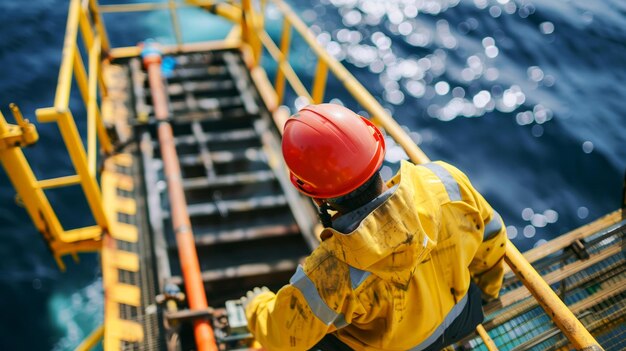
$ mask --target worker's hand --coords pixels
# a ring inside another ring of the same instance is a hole
[[[268,287],[263,286],[265,287],[257,287],[253,288],[253,290],[247,292],[245,296],[241,298],[241,302],[243,306],[244,309],[246,309],[248,304],[257,296],[261,294],[262,293],[269,291]]]

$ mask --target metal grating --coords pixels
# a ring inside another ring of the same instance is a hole
[[[626,333],[625,319],[626,311],[626,260],[623,249],[624,236],[626,232],[626,222],[621,222],[598,232],[584,240],[554,254],[537,261],[533,264],[583,324],[606,350],[623,350]],[[566,350],[573,349],[565,337],[512,274],[506,277],[505,286],[498,301],[485,306],[486,318],[484,325],[499,350]],[[488,350],[480,338],[475,338],[464,343],[464,347],[479,350]]]
[[[257,286],[265,286],[277,290],[287,282],[295,270],[299,261],[310,252],[312,239],[305,237],[296,218],[307,206],[291,187],[287,187],[286,171],[277,162],[280,158],[280,137],[268,111],[264,108],[250,79],[248,71],[238,51],[225,50],[171,56],[176,63],[174,70],[165,75],[165,87],[168,94],[172,126],[183,178],[183,184],[209,304],[218,307],[223,306],[226,300],[240,298],[247,290]],[[146,202],[150,225],[160,292],[169,284],[174,284],[184,291],[175,238],[169,216],[170,211],[156,130],[148,82],[139,59],[129,61],[136,115],[148,117],[135,122],[135,133],[140,144],[144,181],[147,189]],[[186,350],[194,347],[190,324],[185,322],[173,331],[180,341],[180,347]],[[179,308],[187,308],[183,302]]]

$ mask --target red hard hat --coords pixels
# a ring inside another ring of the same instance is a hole
[[[283,155],[289,169],[291,181],[298,190],[307,196],[324,199],[339,197],[349,193],[363,184],[381,167],[386,149],[382,133],[368,120],[340,105],[332,104],[308,105],[285,122],[282,146]]]

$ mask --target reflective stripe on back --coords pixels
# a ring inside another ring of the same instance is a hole
[[[419,351],[423,350],[435,342],[453,322],[462,312],[465,307],[467,303],[469,293],[466,293],[464,297],[455,305],[445,317],[441,324],[440,324],[431,335],[418,345],[410,349],[410,351]]]
[[[317,318],[325,324],[329,325],[334,323],[337,328],[345,327],[347,324],[343,315],[335,312],[326,304],[319,294],[315,285],[302,269],[302,266],[298,266],[296,273],[290,278],[290,284],[299,290],[303,295],[309,307]]]
[[[435,163],[428,163],[421,165],[432,171],[442,182],[445,188],[448,195],[450,201],[458,201],[462,200],[462,199],[458,183],[456,181],[450,173],[450,172],[440,165]]]
[[[502,221],[500,215],[494,209],[491,220],[486,224],[484,230],[483,241],[489,240],[499,233],[502,228]]]

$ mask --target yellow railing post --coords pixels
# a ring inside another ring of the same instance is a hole
[[[319,104],[323,102],[324,94],[326,87],[327,78],[328,74],[328,66],[324,60],[320,59],[318,61],[312,89],[312,98],[314,104]]]
[[[0,113],[0,157],[0,161],[4,167],[8,176],[16,191],[19,194],[24,205],[35,226],[49,244],[55,240],[56,236],[63,231],[63,229],[48,200],[26,159],[20,147],[33,143],[37,140],[35,127],[26,121],[20,123],[20,127],[8,124],[0,111]],[[17,120],[19,111],[16,107],[11,106]],[[62,262],[55,256],[62,270],[65,268]],[[22,137],[34,133],[35,136],[24,138]],[[3,143],[8,138],[12,138],[8,144]]]
[[[92,46],[89,51],[89,67],[88,90],[87,113],[87,162],[90,177],[96,177],[97,146],[96,137],[97,111],[98,107],[97,102],[97,88],[98,76],[97,72],[99,67],[100,59],[100,37],[96,36]]]
[[[283,70],[283,67],[288,60],[289,52],[290,54],[291,32],[291,26],[286,17],[283,20],[282,31],[282,35],[280,45],[280,53],[279,57],[277,61],[278,65],[277,70],[275,81],[275,90],[277,94],[277,102],[279,105],[283,103],[285,90],[285,74]]]
[[[308,101],[313,101],[309,93],[304,85],[298,77],[297,73],[293,69],[290,64],[286,61],[281,61],[279,65],[278,69],[282,71],[286,79],[289,83],[298,96],[308,99]],[[259,34],[261,41],[265,46],[268,51],[274,60],[278,61],[281,55],[280,49],[276,45],[267,32],[264,31]]]
[[[247,44],[251,46],[251,34],[252,28],[250,28],[249,18],[252,14],[252,6],[250,0],[241,0],[242,12],[241,20],[242,34],[242,41]]]
[[[537,272],[511,242],[508,240],[505,260],[511,269],[528,289],[537,301],[569,340],[576,349],[589,351],[604,350],[595,339]]]
[[[177,6],[175,0],[168,0],[168,6],[173,30],[174,30],[176,42],[179,50],[182,48],[183,42],[182,32],[180,26],[178,18],[177,10]]]
[[[39,200],[31,206],[35,212],[41,205],[45,208],[43,221],[55,224],[50,236],[47,240],[62,269],[64,267],[58,256],[69,253],[74,255],[77,251],[90,250],[98,246],[101,232],[108,230],[108,221],[102,207],[100,190],[96,181],[97,135],[105,152],[110,154],[113,150],[100,114],[97,101],[97,87],[101,76],[99,66],[101,58],[103,27],[96,24],[96,33],[92,28],[88,12],[82,5],[80,0],[70,0],[69,11],[64,42],[63,55],[53,108],[37,109],[36,114],[40,122],[56,122],[58,126],[77,174],[70,176],[46,180],[39,182],[33,176],[33,180],[38,189],[74,185],[78,182],[81,186],[98,227],[86,227],[68,231],[63,229],[43,192],[31,189],[21,189]],[[75,78],[87,109],[87,155],[73,117],[69,109],[69,101],[73,78]],[[77,45],[79,27],[88,53],[89,63],[89,72],[87,73]],[[90,2],[91,17],[101,22],[94,2]],[[31,169],[25,159],[21,167]]]
[[[64,41],[64,45],[62,53],[62,60],[58,80],[54,104],[54,108],[61,110],[68,109],[72,79],[72,73],[74,62],[74,58],[76,54],[77,50],[76,42],[77,36],[79,18],[80,0],[71,0],[69,8],[66,30]]]
[[[96,104],[91,107],[94,118],[96,128],[101,147],[106,154],[111,154],[113,151],[113,147],[106,131],[99,108],[97,104],[97,89],[90,92],[90,85],[91,79],[95,79],[100,80],[100,71],[99,67],[101,58],[101,52],[100,37],[98,33],[96,37],[92,38],[92,45],[88,48],[89,70],[89,74],[87,74],[83,61],[78,51],[74,51],[74,59],[73,66],[75,79],[88,112],[88,120],[90,111],[90,100],[94,100]]]
[[[103,339],[104,333],[104,325],[101,325],[96,329],[86,338],[79,345],[74,351],[88,351],[92,349]]]
[[[110,50],[110,45],[107,32],[103,22],[102,17],[99,11],[99,7],[97,1],[98,0],[89,0],[89,5],[90,11],[92,15],[92,20],[94,23],[101,38],[101,51],[107,54]]]
[[[288,20],[294,28],[302,37],[319,59],[324,61],[333,74],[344,86],[360,105],[364,107],[370,114],[373,121],[383,127],[388,135],[390,135],[398,144],[402,146],[410,159],[417,163],[424,163],[430,160],[419,148],[407,134],[371,94],[344,66],[331,56],[321,46],[305,24],[291,9],[284,1],[278,0],[272,0],[279,10]]]
[[[258,16],[263,16],[263,14],[257,14],[251,0],[242,0],[242,23],[241,21],[242,29],[242,40],[251,47],[253,54],[255,67],[260,63],[262,48],[261,40],[258,31],[264,30],[257,25],[259,20],[262,21]]]
[[[57,122],[71,159],[77,173],[81,179],[81,184],[96,223],[105,231],[108,229],[108,222],[102,206],[100,190],[96,181],[95,177],[91,176],[87,163],[85,150],[73,117],[69,110],[64,110],[58,111],[48,108],[36,110],[37,117],[46,120],[52,116]]]
[[[94,32],[90,18],[93,18],[95,23],[96,14],[91,11],[90,7],[85,7],[84,2],[80,9],[79,24],[81,33],[83,38],[83,42],[86,49],[89,53],[93,49],[94,39],[96,35],[100,37],[100,41],[96,45],[100,46],[98,55],[98,57],[103,50],[102,47],[102,39],[103,35],[100,31],[100,29],[96,24],[96,34]],[[106,88],[101,70],[95,73],[97,75],[99,84],[100,90],[103,96],[106,96]]]
[[[498,349],[494,342],[488,334],[482,324],[479,324],[476,328],[476,332],[478,333],[480,337],[483,341],[488,350],[489,351],[498,351]]]

